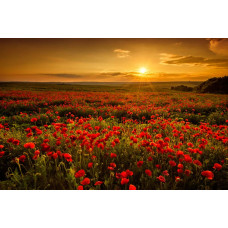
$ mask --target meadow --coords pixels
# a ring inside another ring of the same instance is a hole
[[[0,83],[0,189],[27,189],[114,190],[175,190],[198,189],[202,190],[217,189],[228,189],[228,99],[227,95],[201,94],[190,92],[178,92],[170,90],[170,86],[175,86],[181,83],[150,83],[114,84],[108,83],[103,85],[93,84],[69,84],[25,83]],[[197,85],[197,82],[181,82],[182,85],[192,86]]]

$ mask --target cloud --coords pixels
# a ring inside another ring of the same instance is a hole
[[[169,54],[165,53],[161,53],[161,64],[172,65],[180,65],[199,66],[209,66],[221,68],[228,68],[228,59],[224,58],[215,58],[211,59],[202,57],[190,56],[184,56]]]
[[[181,42],[177,42],[173,44],[176,46],[182,46],[183,43]]]
[[[136,76],[139,74],[136,72],[103,72],[98,74],[97,73],[96,77],[101,78],[127,78],[132,79],[139,76]]]
[[[228,56],[228,38],[219,38],[215,39],[208,39],[209,41],[209,49],[216,54],[221,55]]]
[[[51,74],[42,74],[40,75],[49,76],[57,77],[66,78],[82,78],[83,76],[82,75],[72,74],[63,73],[59,74],[53,74],[55,73]]]
[[[125,58],[130,56],[130,51],[129,50],[117,49],[116,49],[112,52],[116,53],[117,57],[120,58]]]

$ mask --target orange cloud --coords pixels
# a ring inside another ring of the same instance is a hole
[[[216,39],[208,39],[209,41],[209,46],[210,50],[216,54],[221,55],[228,56],[228,39],[226,38],[220,38]]]
[[[170,54],[162,53],[161,56],[161,64],[180,65],[184,65],[195,66],[199,65],[200,66],[209,66],[223,68],[228,68],[228,59],[224,58],[212,59],[202,57],[190,56],[182,56]]]
[[[130,51],[129,50],[117,49],[116,49],[112,52],[116,53],[118,58],[124,58],[129,57],[130,53]]]

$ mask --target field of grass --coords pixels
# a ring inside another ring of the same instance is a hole
[[[0,82],[0,90],[8,91],[9,90],[42,91],[78,91],[101,92],[156,92],[165,92],[170,91],[171,86],[185,85],[186,86],[193,87],[198,85],[202,82],[157,82],[151,83],[145,82],[137,83],[126,83],[122,82],[116,83],[93,83],[95,82],[87,83],[74,83],[70,84],[64,83],[41,83],[21,82]]]
[[[228,189],[228,111],[228,100],[226,95],[213,95],[171,91],[169,87],[180,85],[194,86],[198,83],[189,82],[181,83],[157,83],[110,84],[100,85],[96,84],[86,85],[31,83],[0,83],[0,189],[86,189],[106,190],[113,189],[117,190],[172,189]]]

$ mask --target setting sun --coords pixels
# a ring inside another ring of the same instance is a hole
[[[147,69],[143,67],[142,66],[139,70],[139,73],[144,74],[147,72]]]

